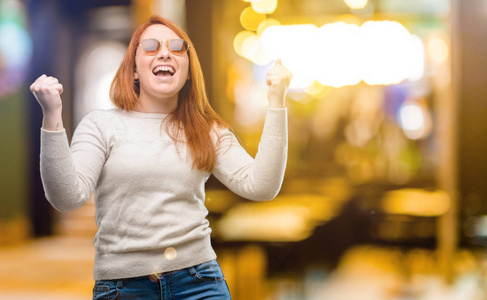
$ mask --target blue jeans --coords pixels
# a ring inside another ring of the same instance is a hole
[[[93,300],[118,299],[168,300],[189,299],[211,299],[216,300],[231,299],[228,287],[222,272],[220,266],[216,260],[212,260],[199,265],[176,271],[149,275],[140,277],[114,280],[96,280],[93,292]]]

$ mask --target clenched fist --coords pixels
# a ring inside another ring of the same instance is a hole
[[[279,108],[285,106],[285,98],[288,87],[289,87],[292,76],[292,73],[283,66],[281,60],[277,58],[275,65],[270,68],[267,74],[266,79],[266,83],[269,87],[267,96],[269,101],[269,107]]]
[[[63,87],[56,78],[49,76],[49,77],[43,74],[38,78],[36,80],[30,87],[31,92],[32,92],[42,108],[43,112],[50,112],[58,110],[62,108],[62,101],[60,96],[63,92]]]
[[[49,131],[57,131],[63,129],[62,112],[62,101],[60,96],[63,92],[63,87],[56,78],[44,75],[41,75],[30,87],[30,89],[33,94],[42,108],[43,114],[43,121],[42,128]]]

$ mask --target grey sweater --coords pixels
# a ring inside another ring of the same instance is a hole
[[[94,191],[96,207],[96,222],[98,229],[93,242],[96,250],[94,273],[95,280],[135,277],[181,269],[217,258],[210,242],[211,229],[206,218],[208,212],[204,205],[205,195],[204,186],[210,174],[193,168],[183,143],[177,146],[165,131],[165,114],[148,114],[111,109],[91,111],[76,128],[70,148],[65,131],[53,132],[41,130],[41,175],[47,199],[58,211],[68,211],[83,205]],[[251,200],[265,200],[274,198],[280,190],[287,160],[287,109],[268,109],[258,153],[254,159],[242,148],[233,134],[226,128],[218,131],[219,142],[215,135],[214,141],[217,146],[217,160],[213,175],[236,194]]]

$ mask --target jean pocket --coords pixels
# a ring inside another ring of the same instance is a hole
[[[105,280],[101,281],[96,281],[95,285],[93,289],[93,300],[111,300],[115,299],[118,295],[118,290],[115,283],[110,281],[106,281]]]
[[[189,268],[190,273],[195,279],[203,281],[216,282],[220,282],[225,280],[225,279],[220,266],[216,260],[212,260]]]

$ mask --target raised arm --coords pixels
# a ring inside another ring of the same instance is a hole
[[[72,143],[78,145],[76,149],[70,150],[62,119],[62,101],[60,96],[64,90],[56,78],[42,75],[29,87],[43,109],[43,122],[41,133],[40,166],[41,177],[46,197],[53,207],[60,211],[66,211],[74,209],[80,206],[88,200],[94,188],[105,159],[106,148],[102,134],[93,113],[84,118],[77,128]]]
[[[292,75],[282,64],[280,60],[268,71],[266,83],[269,87],[268,94],[269,105],[267,112],[263,132],[255,160],[245,151],[231,132],[227,130],[221,131],[218,145],[217,162],[213,175],[231,190],[242,197],[252,200],[269,200],[274,198],[280,190],[282,183],[286,166],[288,145],[287,122],[287,110],[285,106],[285,97]]]

